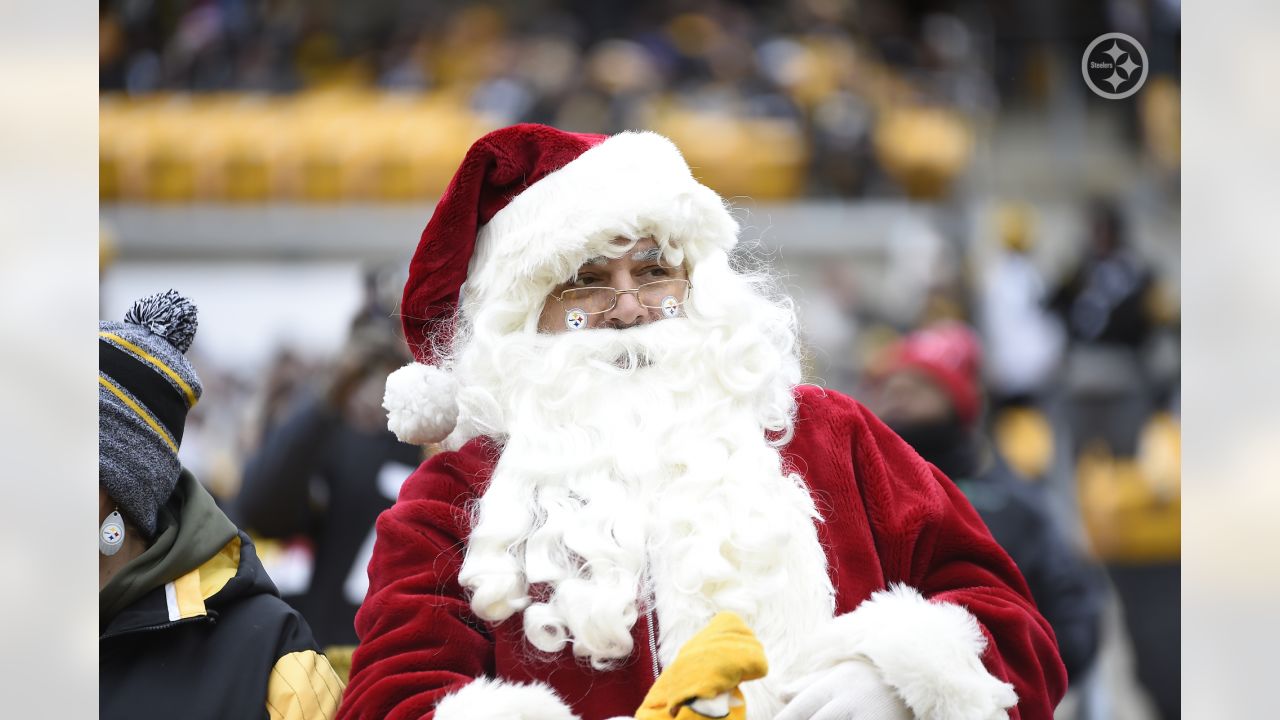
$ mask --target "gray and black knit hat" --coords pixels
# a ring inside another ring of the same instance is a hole
[[[197,308],[173,289],[138,300],[126,314],[123,322],[101,322],[99,333],[99,480],[124,515],[150,539],[155,533],[158,508],[169,498],[181,473],[178,454],[187,412],[194,406],[203,391],[198,377],[184,355],[193,340],[197,326]]]

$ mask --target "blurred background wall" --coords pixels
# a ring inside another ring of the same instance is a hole
[[[1109,571],[1111,600],[1095,672],[1077,679],[1063,717],[1178,717],[1180,121],[1180,8],[1178,0],[815,0],[628,3],[615,0],[468,2],[233,0],[100,2],[100,315],[117,319],[142,294],[177,287],[200,306],[202,328],[190,353],[208,389],[190,419],[183,459],[223,502],[234,506],[246,466],[290,407],[331,386],[361,315],[394,316],[405,266],[434,204],[470,143],[488,130],[519,122],[542,122],[578,132],[654,129],[677,142],[700,179],[734,203],[747,245],[776,271],[796,300],[806,346],[808,379],[862,397],[881,351],[906,333],[947,319],[970,323],[982,336],[988,401],[985,428],[1026,481],[1044,488],[1059,523]],[[1145,46],[1150,72],[1141,91],[1120,102],[1095,97],[1081,80],[1080,55],[1093,37],[1116,30]],[[283,592],[301,595],[311,582],[315,540],[300,534],[263,547]]]

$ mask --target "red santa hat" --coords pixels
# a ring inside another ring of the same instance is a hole
[[[886,359],[878,374],[882,378],[892,373],[906,369],[916,369],[933,380],[948,394],[960,420],[967,425],[973,425],[978,419],[981,408],[981,382],[980,378],[981,350],[978,338],[967,326],[957,322],[943,322],[912,333],[896,343],[887,350]]]
[[[652,237],[661,243],[678,246],[690,266],[715,249],[728,250],[736,242],[737,227],[721,197],[697,181],[678,150],[668,139],[651,132],[627,132],[612,136],[572,133],[541,125],[522,124],[491,132],[473,144],[437,205],[412,258],[400,309],[406,340],[417,361],[390,375],[384,400],[390,428],[403,442],[426,444],[443,440],[458,424],[457,383],[437,354],[450,346],[457,316],[474,318],[496,301],[515,303],[529,314],[536,310],[554,285],[567,279],[586,258],[589,248],[607,239]]]

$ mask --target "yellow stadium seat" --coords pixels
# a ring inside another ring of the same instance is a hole
[[[719,113],[691,111],[668,102],[659,105],[651,124],[654,130],[670,138],[683,152],[696,177],[728,199],[743,197],[759,200],[795,198],[803,191],[808,157],[807,143],[799,127],[789,120],[761,118],[741,118]]]
[[[1180,558],[1180,431],[1176,421],[1166,413],[1153,417],[1144,430],[1137,459],[1113,459],[1100,445],[1086,450],[1078,461],[1077,474],[1081,511],[1086,530],[1099,557],[1111,562],[1139,563],[1168,561]]]
[[[912,198],[929,200],[943,197],[949,192],[954,179],[968,166],[974,143],[972,132],[960,114],[944,108],[902,106],[883,111],[873,134],[873,144],[877,157],[887,173],[897,181]]]
[[[121,135],[125,133],[127,125],[123,120],[128,111],[127,104],[120,98],[108,95],[100,97],[99,124],[99,201],[113,201],[121,198],[122,190],[121,146],[123,141]]]
[[[196,150],[203,127],[200,101],[189,96],[175,95],[164,102],[156,104],[149,113],[142,115],[145,138],[140,160],[145,174],[142,193],[144,198],[158,202],[179,202],[192,200],[196,194]]]

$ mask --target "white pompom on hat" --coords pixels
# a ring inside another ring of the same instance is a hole
[[[457,384],[452,374],[435,366],[414,362],[403,367],[388,375],[383,407],[388,411],[388,427],[402,442],[423,445],[441,441],[453,430],[457,422],[458,408],[456,401]]]

